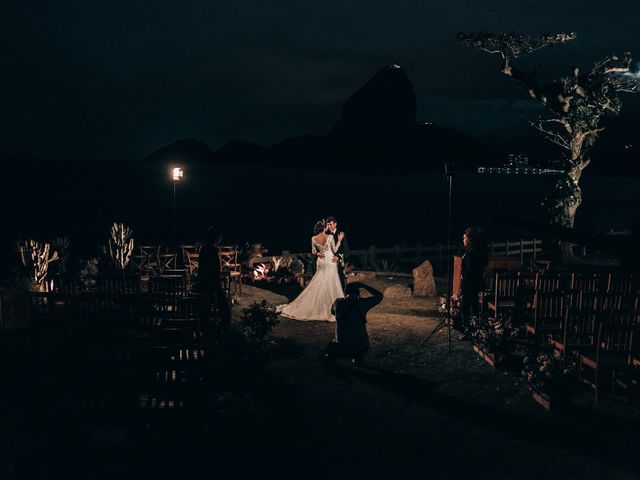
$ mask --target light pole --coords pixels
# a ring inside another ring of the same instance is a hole
[[[447,337],[448,353],[451,354],[451,329],[452,325],[451,308],[451,301],[453,282],[452,230],[453,210],[453,177],[455,172],[453,163],[444,163],[444,173],[445,177],[448,181],[448,233],[447,252],[448,256],[447,283],[447,296],[445,306],[446,310],[443,318],[433,330],[420,341],[419,345],[423,345],[428,340],[437,332],[442,328],[446,326],[447,330]]]
[[[173,200],[172,219],[173,243],[173,247],[175,250],[177,246],[176,237],[176,184],[183,179],[184,171],[182,167],[172,167],[171,172],[171,176],[173,184]]]

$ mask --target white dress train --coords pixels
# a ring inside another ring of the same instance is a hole
[[[324,245],[318,243],[312,237],[312,253],[324,252],[324,258],[318,257],[316,272],[304,290],[291,303],[277,306],[277,312],[285,317],[298,320],[315,320],[335,322],[335,316],[331,314],[331,309],[336,299],[344,297],[343,291],[337,267],[337,263],[332,261],[338,247],[335,242],[333,236],[329,236]]]

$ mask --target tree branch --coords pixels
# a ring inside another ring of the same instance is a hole
[[[538,123],[534,122],[530,122],[531,125],[542,133],[548,140],[564,149],[571,151],[571,145],[569,140],[568,140],[560,134],[544,128],[542,123],[547,120],[539,120]]]

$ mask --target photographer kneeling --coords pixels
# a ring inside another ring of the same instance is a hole
[[[354,363],[360,363],[369,347],[369,340],[366,328],[366,316],[369,311],[383,300],[383,295],[380,291],[359,282],[347,284],[345,297],[337,299],[332,307],[332,313],[336,318],[336,337],[324,350],[321,356],[321,361],[330,362],[340,358],[351,358]],[[370,297],[362,298],[359,293],[361,288],[370,293]]]

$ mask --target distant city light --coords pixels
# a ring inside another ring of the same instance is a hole
[[[545,168],[529,167],[479,167],[476,173],[483,174],[500,174],[523,175],[560,175],[566,173],[564,170]]]

